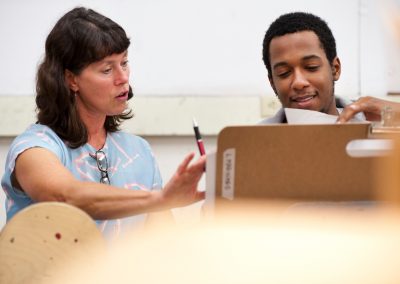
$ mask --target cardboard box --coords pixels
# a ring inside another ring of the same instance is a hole
[[[380,157],[350,157],[346,151],[346,147],[350,141],[369,138],[370,124],[295,125],[282,125],[232,126],[224,129],[219,133],[216,160],[215,177],[212,177],[213,173],[212,165],[208,162],[207,167],[208,185],[212,184],[214,178],[216,203],[225,201],[229,202],[240,199],[298,200],[321,201],[335,201],[376,200],[377,196],[374,177],[374,162]]]

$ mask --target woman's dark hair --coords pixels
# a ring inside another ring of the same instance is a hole
[[[65,79],[65,69],[77,75],[90,64],[113,54],[120,54],[128,49],[130,41],[122,27],[108,18],[90,9],[79,7],[70,11],[60,18],[46,39],[45,48],[45,55],[43,61],[38,67],[36,86],[36,102],[38,123],[49,126],[62,139],[72,148],[76,148],[85,144],[88,140],[87,130],[79,115],[75,106],[75,94],[69,87]],[[122,121],[133,117],[130,108],[121,114],[113,116],[107,116],[104,125],[107,132],[117,132]],[[133,96],[132,88],[129,86],[128,100]]]
[[[336,42],[331,30],[325,21],[319,17],[310,13],[300,12],[295,12],[291,13],[285,14],[277,18],[269,27],[265,35],[263,43],[263,61],[268,71],[269,77],[272,77],[272,73],[270,61],[270,44],[273,38],[293,33],[304,31],[312,31],[317,35],[329,62],[331,64],[337,55],[336,48]]]

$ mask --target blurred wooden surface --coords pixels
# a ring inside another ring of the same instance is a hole
[[[0,234],[0,283],[14,284],[19,283],[38,283],[43,279],[51,279],[54,270],[57,266],[62,265],[68,260],[77,259],[85,255],[95,246],[101,251],[104,244],[103,236],[92,219],[84,212],[77,208],[64,203],[48,202],[42,202],[30,206],[21,211],[10,220],[3,229]]]
[[[318,208],[300,209],[285,211],[287,204],[280,205],[276,203],[269,205],[263,202],[247,204],[228,209],[225,214],[216,220],[187,227],[168,228],[161,226],[159,230],[153,230],[147,234],[129,236],[114,245],[106,256],[98,252],[78,262],[69,263],[58,273],[58,277],[44,283],[70,284],[91,283],[101,284],[118,283],[174,284],[187,283],[195,284],[214,283],[241,284],[246,283],[259,284],[268,283],[297,284],[301,283],[352,284],[400,283],[400,265],[397,260],[400,253],[400,213],[395,210],[372,209],[368,210],[352,210],[333,208]]]

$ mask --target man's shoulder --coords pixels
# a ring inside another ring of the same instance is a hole
[[[286,119],[285,115],[284,110],[285,109],[281,108],[277,111],[277,113],[271,117],[266,118],[257,123],[257,124],[261,125],[272,124],[277,124],[284,123]]]
[[[285,113],[283,108],[281,108],[271,117],[266,118],[257,123],[257,124],[261,125],[274,124],[286,123],[286,118]],[[336,108],[341,109],[342,109],[349,104],[353,102],[349,99],[337,96],[335,96],[335,100]],[[361,119],[362,120],[360,116],[359,119]]]
[[[336,96],[335,98],[336,108],[344,108],[344,107],[352,102],[350,99],[345,98]]]

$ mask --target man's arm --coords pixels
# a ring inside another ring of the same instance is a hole
[[[382,110],[386,107],[390,107],[394,111],[400,111],[400,103],[380,99],[373,97],[368,96],[360,98],[356,101],[346,106],[339,116],[337,122],[340,123],[344,123],[348,121],[354,117],[358,113],[363,112],[365,116],[368,121],[379,121],[381,118],[381,114]]]

